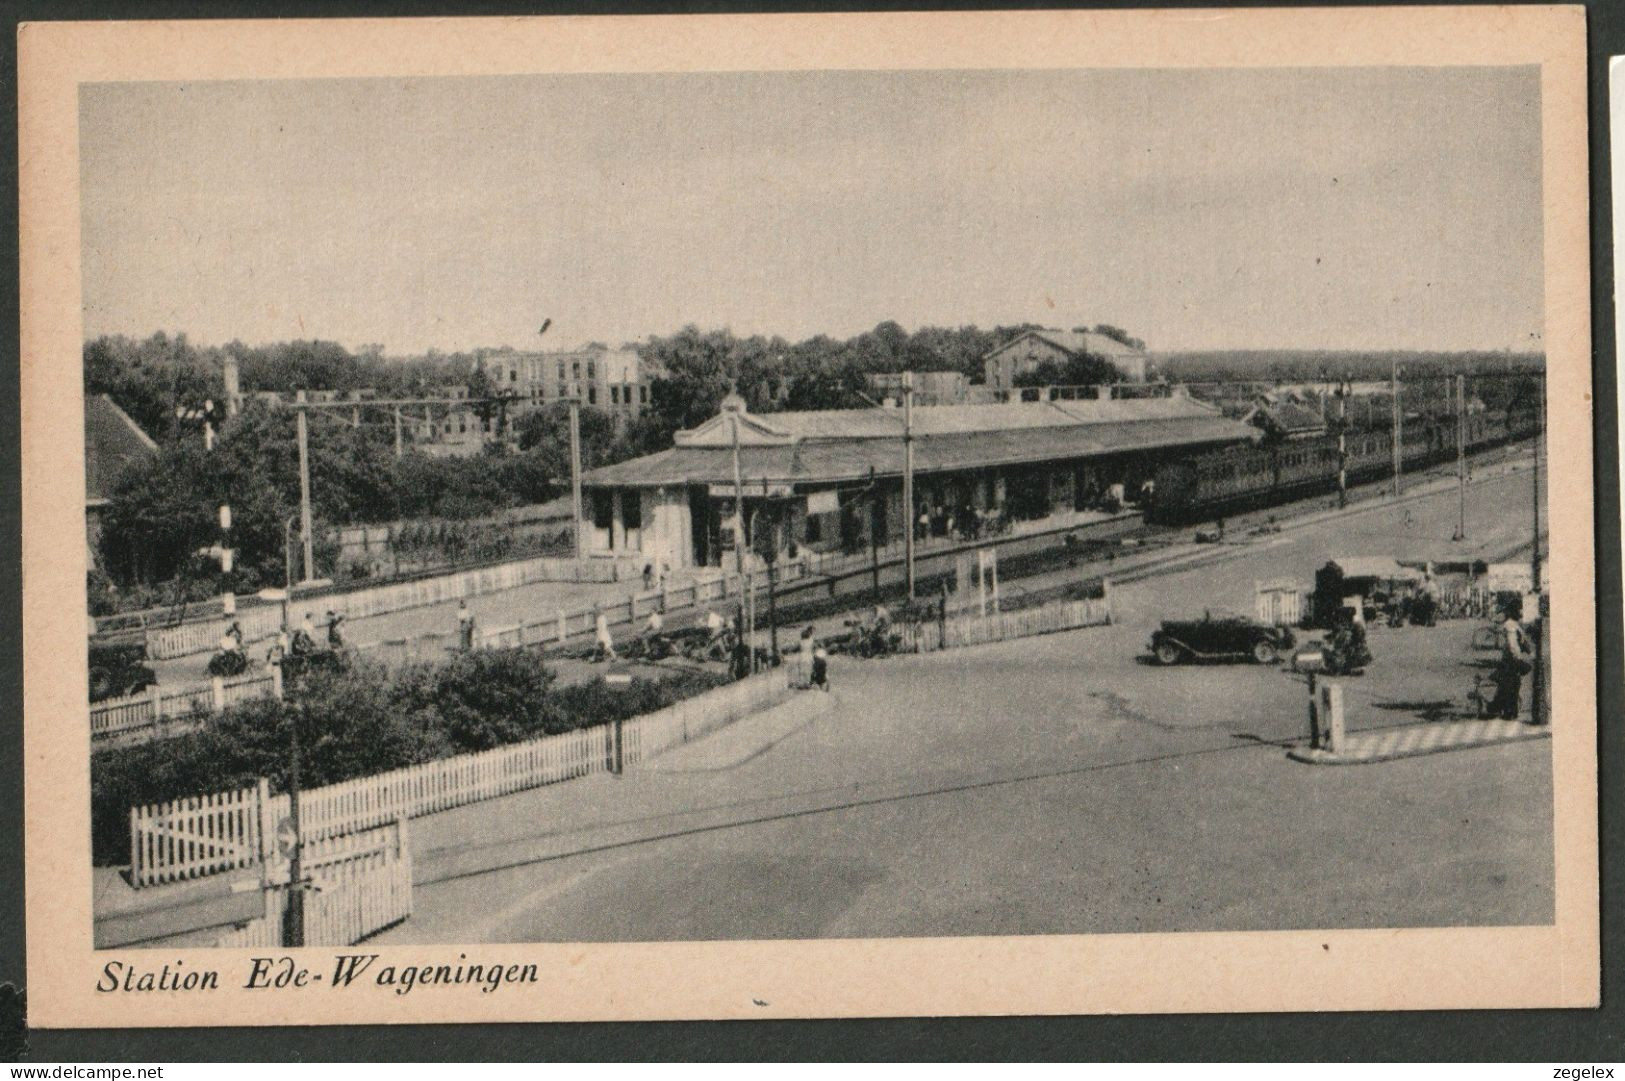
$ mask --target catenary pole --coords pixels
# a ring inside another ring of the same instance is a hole
[[[583,539],[584,532],[583,503],[581,477],[581,460],[579,406],[578,400],[572,398],[569,403],[569,427],[572,497],[572,503],[574,518],[574,538],[575,558],[579,560],[585,558]]]
[[[1337,427],[1338,433],[1338,495],[1340,508],[1347,506],[1347,497],[1346,402],[1350,384],[1346,381],[1339,384],[1338,393]]]
[[[1392,448],[1393,494],[1397,499],[1401,492],[1402,450],[1402,424],[1400,402],[1399,366],[1397,360],[1393,362],[1391,380],[1392,414],[1392,431],[1391,436]]]
[[[397,406],[393,410],[394,430],[394,441],[395,457],[400,458],[403,454],[402,410]]]
[[[869,476],[869,489],[867,507],[869,519],[868,528],[871,552],[872,602],[877,607],[880,602],[880,585],[878,556],[879,540],[879,532],[884,526],[885,517],[877,484],[875,467],[871,465]]]
[[[904,371],[903,376],[904,418],[904,449],[905,455],[904,472],[905,554],[907,599],[911,604],[915,598],[915,535],[916,515],[914,503],[914,454],[912,433],[913,383],[913,371]]]
[[[1466,539],[1465,522],[1467,474],[1466,443],[1466,431],[1467,421],[1465,389],[1465,375],[1458,374],[1455,379],[1457,455],[1458,491],[1458,524],[1454,540],[1459,542]]]

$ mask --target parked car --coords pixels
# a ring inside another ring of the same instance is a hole
[[[1165,620],[1151,638],[1150,649],[1159,663],[1167,665],[1196,660],[1222,660],[1251,659],[1262,664],[1274,664],[1282,653],[1291,650],[1296,640],[1287,628],[1265,624],[1240,615],[1207,612],[1200,620]]]

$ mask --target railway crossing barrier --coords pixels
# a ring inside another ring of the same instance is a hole
[[[309,888],[304,901],[304,946],[350,946],[409,917],[412,911],[413,868],[407,821],[397,818],[384,826],[306,843],[301,852],[302,871],[309,876]],[[288,870],[286,862],[267,862],[260,886],[264,903],[263,914],[237,926],[216,940],[215,947],[280,947],[283,943],[283,927],[287,904]]]

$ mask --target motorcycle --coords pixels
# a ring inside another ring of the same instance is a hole
[[[240,675],[248,669],[248,660],[245,652],[241,647],[227,650],[218,650],[211,658],[207,667],[208,674],[212,677],[231,677]]]
[[[902,635],[889,627],[858,620],[848,620],[843,623],[848,629],[846,633],[830,642],[828,651],[834,653],[845,653],[868,659],[896,654],[901,650]]]

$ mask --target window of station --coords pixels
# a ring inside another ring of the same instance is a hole
[[[642,529],[641,503],[640,493],[636,490],[630,490],[623,493],[622,504],[623,525],[626,531],[630,532]]]
[[[587,391],[587,400],[588,404],[596,404],[597,398],[596,389],[598,388],[590,386]]]
[[[613,506],[612,491],[596,491],[591,494],[593,503],[592,510],[594,527],[598,529],[611,530],[613,523]]]

